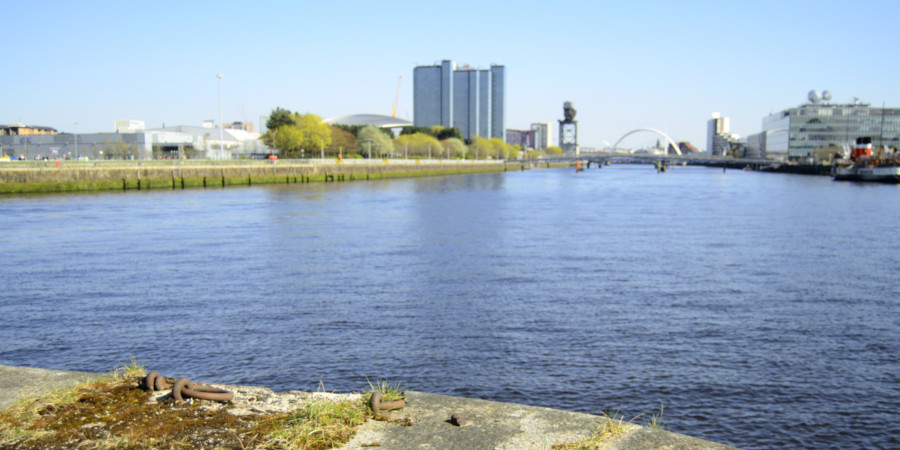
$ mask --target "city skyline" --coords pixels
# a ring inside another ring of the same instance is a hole
[[[338,9],[327,4],[300,5],[288,2],[238,3],[192,3],[158,2],[149,7],[126,7],[104,2],[60,3],[40,2],[8,4],[0,36],[20,53],[8,54],[2,78],[7,88],[0,110],[0,122],[54,127],[63,132],[112,132],[115,119],[142,120],[152,129],[165,125],[199,125],[205,120],[218,120],[217,73],[222,73],[223,122],[256,122],[277,107],[329,117],[360,113],[390,114],[401,78],[398,117],[413,120],[413,68],[447,59],[481,68],[500,63],[508,69],[506,129],[526,129],[534,122],[555,122],[562,117],[562,103],[570,100],[578,111],[580,145],[600,148],[634,129],[648,127],[666,131],[673,138],[705,147],[706,124],[714,111],[731,119],[731,131],[744,137],[760,131],[764,116],[804,103],[809,89],[831,90],[834,103],[850,103],[855,96],[874,106],[900,107],[900,91],[894,79],[899,67],[889,34],[900,6],[887,2],[755,2],[751,4],[636,2],[621,4],[567,2],[551,5],[534,2],[477,3],[464,0],[438,12],[409,1],[378,3],[346,2]],[[655,141],[657,136],[636,134],[629,139]]]

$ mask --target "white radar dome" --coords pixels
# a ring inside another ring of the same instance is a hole
[[[810,102],[814,104],[818,104],[821,101],[822,97],[819,91],[815,90],[811,90],[808,94],[808,98]]]
[[[830,101],[832,97],[832,94],[827,90],[826,90],[822,92],[822,99],[827,102],[828,101]]]

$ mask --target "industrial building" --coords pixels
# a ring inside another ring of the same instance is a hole
[[[178,126],[144,130],[142,122],[116,120],[115,127],[120,132],[100,133],[60,133],[50,128],[19,125],[0,127],[4,131],[0,136],[0,157],[8,156],[12,159],[88,159],[92,160],[109,159],[174,159],[183,157],[191,158],[226,159],[259,157],[269,152],[260,139],[258,134],[239,129],[223,129],[220,137],[219,129],[211,126]]]
[[[457,128],[468,142],[475,136],[505,139],[505,67],[501,65],[493,65],[488,69],[476,69],[465,65],[459,68],[452,60],[443,60],[440,64],[429,66],[418,66],[414,68],[413,85],[413,124],[418,127],[440,126]]]

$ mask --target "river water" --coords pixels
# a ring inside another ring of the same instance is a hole
[[[896,244],[900,227],[900,187],[833,182],[829,178],[681,167],[658,174],[648,166],[612,166],[579,173],[566,169],[381,181],[197,190],[0,197],[0,364],[104,372],[135,358],[151,370],[201,381],[268,386],[276,390],[360,391],[379,378],[414,390],[554,407],[597,414],[618,411],[624,418],[661,413],[670,430],[742,447],[851,448],[900,446],[900,258]]]

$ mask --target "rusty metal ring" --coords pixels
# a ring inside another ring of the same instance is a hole
[[[183,401],[184,396],[199,399],[224,402],[230,401],[235,397],[232,392],[222,389],[191,382],[185,378],[179,378],[175,383],[172,392],[174,398],[178,401]]]
[[[376,414],[380,411],[386,411],[398,409],[405,407],[405,400],[402,399],[393,401],[385,402],[382,401],[383,395],[379,392],[374,392],[371,397],[369,403],[370,407]]]
[[[163,376],[156,371],[151,371],[143,380],[142,387],[147,390],[152,391],[157,390],[157,391],[169,389],[170,387],[167,383]]]
[[[182,394],[182,390],[185,385],[191,382],[186,378],[178,378],[174,383],[172,390],[172,394],[176,401],[184,401]]]

